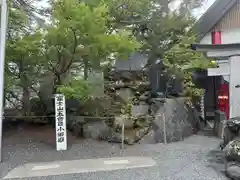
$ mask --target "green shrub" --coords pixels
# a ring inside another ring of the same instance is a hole
[[[87,81],[85,80],[80,80],[72,79],[68,84],[59,86],[57,88],[57,92],[60,93],[64,94],[67,99],[85,100],[89,98],[90,92],[90,87]]]

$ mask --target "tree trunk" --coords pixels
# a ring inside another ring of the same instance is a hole
[[[26,116],[30,116],[31,112],[31,109],[30,96],[29,88],[25,85],[24,84],[23,91],[23,95],[22,99],[23,103],[23,107],[24,115]]]
[[[20,81],[23,92],[22,94],[23,110],[23,115],[28,116],[30,115],[31,110],[30,97],[29,84],[28,80],[29,81],[25,73],[24,69],[24,65],[22,59],[19,64]]]
[[[88,60],[84,58],[84,80],[87,80],[88,78],[88,67],[89,69],[88,64]]]

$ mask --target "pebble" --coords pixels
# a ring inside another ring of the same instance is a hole
[[[150,156],[157,162],[156,166],[148,168],[141,168],[126,170],[120,170],[105,172],[98,172],[83,174],[76,174],[47,177],[30,178],[29,180],[39,179],[44,180],[89,180],[182,180],[228,180],[221,171],[224,165],[216,160],[216,155],[221,153],[218,147],[220,140],[213,137],[208,137],[201,135],[196,135],[188,138],[183,141],[165,145],[163,144],[138,144],[134,146],[126,146],[127,148],[123,150],[120,149],[118,145],[91,140],[80,140],[68,148],[68,150],[63,152],[57,152],[52,147],[39,143],[29,142],[29,144],[23,144],[20,142],[17,144],[4,144],[3,153],[3,162],[0,166],[0,177],[1,179],[13,168],[24,163],[31,162],[38,162],[45,161],[45,162],[57,160],[68,160],[92,158],[119,156]]]

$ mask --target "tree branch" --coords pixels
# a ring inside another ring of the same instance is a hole
[[[67,67],[65,67],[65,68],[62,72],[62,74],[66,73],[69,69],[71,66],[73,62],[74,57],[75,55],[78,42],[77,41],[76,31],[72,28],[70,26],[71,31],[72,29],[74,40],[73,49],[71,57],[68,63]]]

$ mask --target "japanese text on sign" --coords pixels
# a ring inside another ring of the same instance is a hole
[[[55,114],[56,132],[56,148],[58,151],[61,150],[66,150],[67,148],[67,142],[66,119],[65,99],[64,95],[58,94],[56,94],[55,97]]]

